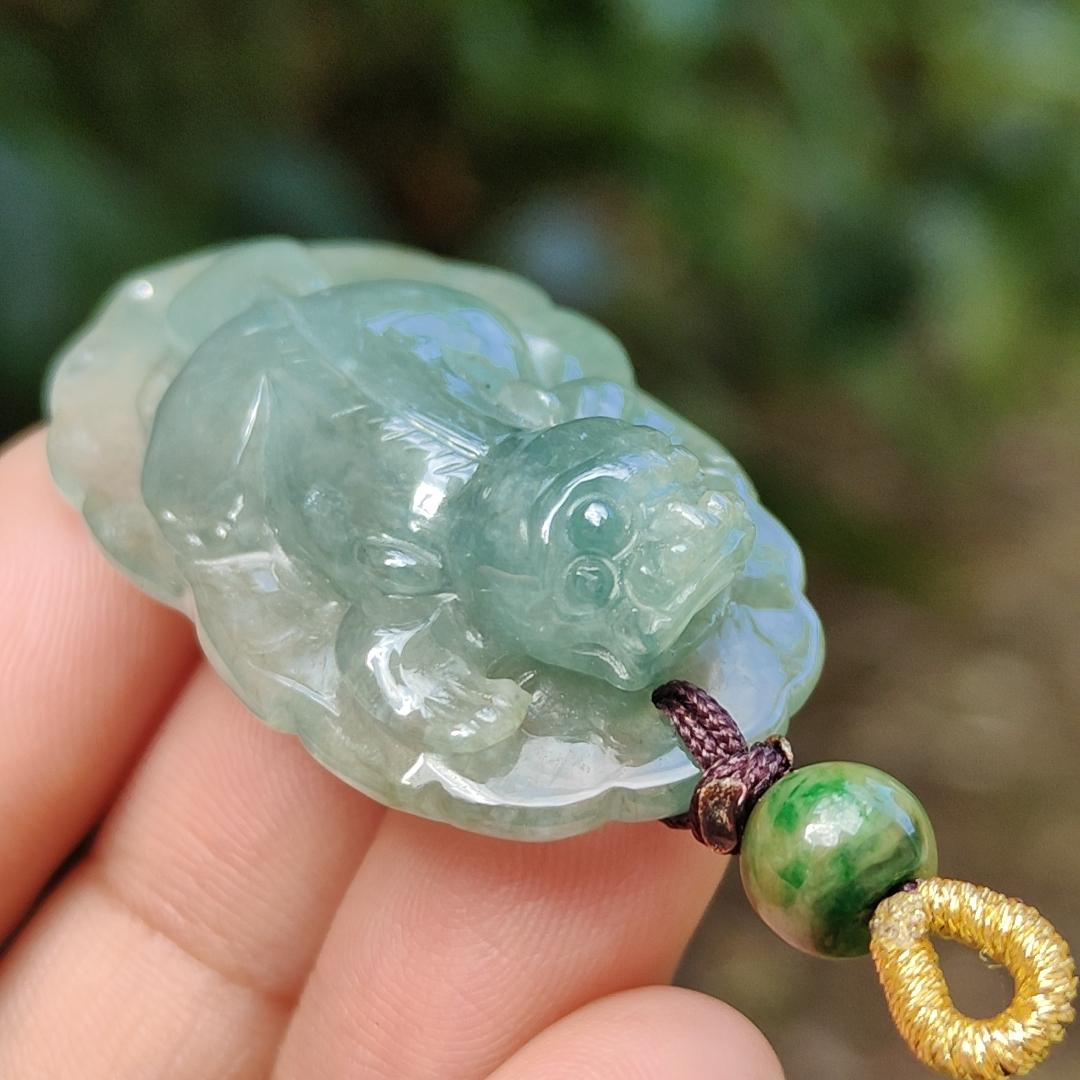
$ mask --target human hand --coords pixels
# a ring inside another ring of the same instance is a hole
[[[46,469],[42,433],[10,446],[0,459],[0,916],[0,1072],[4,1080],[247,1080],[335,1080],[339,1077],[621,1080],[625,1078],[775,1080],[782,1074],[768,1045],[747,1020],[711,997],[665,985],[727,861],[658,825],[616,826],[555,844],[524,844],[494,840],[384,809],[324,771],[297,744],[253,719],[199,655],[187,620],[147,599],[106,564],[80,520],[57,496]]]

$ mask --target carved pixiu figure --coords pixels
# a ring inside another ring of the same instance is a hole
[[[379,245],[302,245],[271,239],[195,256],[136,276],[122,285],[58,363],[51,391],[51,454],[55,476],[115,561],[154,595],[189,612],[209,658],[257,715],[297,735],[330,769],[385,802],[485,832],[539,838],[577,832],[610,819],[660,818],[686,805],[696,769],[649,702],[648,689],[676,675],[694,680],[722,699],[752,740],[781,730],[812,687],[821,661],[821,631],[802,594],[802,564],[794,541],[761,506],[743,471],[719,444],[639,390],[623,349],[606,331],[512,276]]]

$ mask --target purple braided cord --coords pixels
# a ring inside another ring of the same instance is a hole
[[[696,763],[704,770],[722,758],[746,752],[748,748],[746,741],[731,715],[708,692],[687,681],[675,680],[662,685],[652,693],[653,705],[666,714]]]
[[[770,786],[791,770],[793,760],[790,745],[784,737],[772,737],[750,747],[731,715],[703,689],[685,681],[672,681],[656,689],[652,696],[653,704],[667,716],[702,773],[686,813],[664,820],[672,828],[689,828],[697,840],[722,853],[731,854],[738,851],[743,829],[755,804]]]

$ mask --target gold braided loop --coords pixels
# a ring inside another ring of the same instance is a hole
[[[871,951],[892,1017],[904,1039],[923,1063],[956,1080],[993,1080],[1025,1074],[1045,1058],[1053,1044],[1063,1039],[1065,1025],[1073,1020],[1077,978],[1067,944],[1048,921],[1033,908],[979,885],[932,877],[880,902],[870,922]],[[974,1019],[955,1009],[930,935],[952,939],[981,952],[1008,968],[1015,982],[1014,999],[1004,1011],[989,1019]]]

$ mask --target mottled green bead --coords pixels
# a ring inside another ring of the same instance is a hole
[[[741,874],[747,896],[760,917],[785,941],[808,953],[833,957],[857,956],[869,951],[868,923],[876,903],[907,881],[935,875],[937,866],[936,842],[928,816],[915,796],[895,779],[868,765],[846,762],[825,762],[798,769],[771,787],[752,812],[741,843]]]

